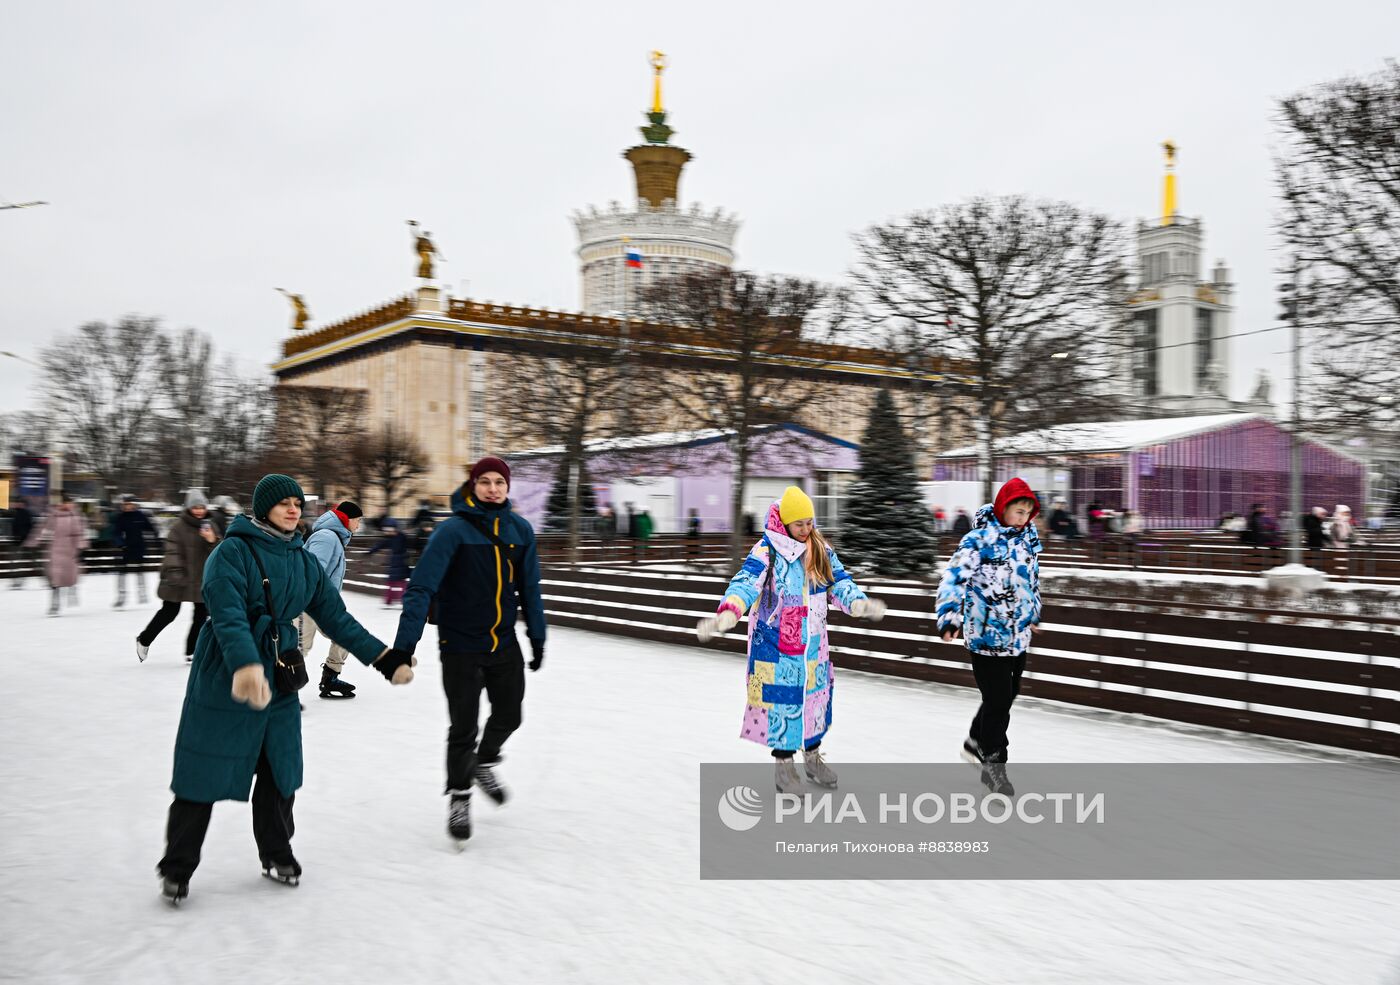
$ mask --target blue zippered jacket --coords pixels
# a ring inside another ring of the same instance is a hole
[[[351,532],[333,511],[326,511],[314,524],[312,533],[305,542],[305,549],[319,561],[330,582],[337,591],[341,590],[346,570],[346,548],[352,536]]]
[[[436,597],[440,648],[442,652],[496,653],[514,642],[514,626],[520,609],[524,610],[530,640],[544,642],[546,626],[540,588],[540,569],[534,532],[529,522],[512,511],[508,500],[502,504],[481,504],[468,494],[464,485],[451,498],[454,515],[436,526],[414,571],[404,598],[395,647],[412,653],[421,637],[430,604]],[[494,532],[508,546],[498,549],[478,526],[478,522]],[[524,599],[517,596],[517,571],[522,575]]]

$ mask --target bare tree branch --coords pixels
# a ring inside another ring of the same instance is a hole
[[[996,438],[1032,424],[1037,427],[1107,417],[1119,408],[1112,380],[1122,352],[1127,284],[1124,237],[1121,227],[1107,217],[1068,204],[1011,198],[978,198],[870,228],[856,238],[860,259],[853,273],[871,320],[880,325],[888,348],[933,371],[966,373],[970,401],[958,401],[944,388],[937,403],[939,413],[965,415],[979,433],[985,494],[989,497],[994,476],[993,449]]]

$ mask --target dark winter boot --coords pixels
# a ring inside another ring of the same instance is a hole
[[[508,791],[500,782],[495,772],[495,767],[499,761],[488,763],[477,763],[473,772],[473,779],[476,786],[498,805],[504,804],[508,797]]]
[[[471,835],[470,802],[471,798],[470,790],[466,791],[455,790],[449,791],[450,797],[449,806],[448,829],[450,836],[460,841],[468,840]]]
[[[299,878],[302,872],[301,868],[294,858],[284,861],[278,862],[268,858],[260,858],[264,876],[280,883],[293,887],[299,885]]]
[[[320,698],[337,699],[353,698],[355,689],[353,685],[340,679],[336,673],[329,666],[322,664],[323,672],[319,687]]]
[[[60,597],[60,589],[54,588],[51,591],[51,602],[48,611],[48,616],[55,616],[59,615]]]
[[[161,883],[161,892],[163,897],[172,905],[176,906],[188,896],[189,885],[187,880],[178,880],[168,877],[162,876]]]
[[[1003,751],[987,757],[982,771],[981,780],[991,793],[1001,794],[1007,797],[1015,797],[1014,787],[1008,778],[1006,766],[1006,753]]]

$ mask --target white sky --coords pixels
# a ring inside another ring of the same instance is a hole
[[[58,331],[135,311],[208,331],[250,371],[275,359],[290,313],[274,286],[303,292],[318,323],[374,306],[417,285],[406,218],[423,221],[447,258],[438,274],[460,296],[573,309],[579,303],[571,209],[631,198],[631,171],[619,153],[635,142],[649,96],[648,50],[668,52],[667,105],[678,143],[696,155],[681,183],[682,198],[738,212],[740,266],[826,279],[842,277],[854,258],[850,235],[868,224],[981,193],[1024,193],[1074,201],[1131,221],[1159,210],[1162,139],[1179,143],[1179,211],[1206,220],[1206,262],[1225,256],[1239,286],[1236,332],[1270,325],[1275,315],[1271,112],[1274,98],[1334,76],[1378,70],[1400,36],[1400,5],[1389,3],[986,4],[803,2],[651,4],[557,3],[61,3],[7,3],[0,83],[0,201],[50,200],[48,208],[0,212],[0,347],[30,358]],[[1245,395],[1259,365],[1276,369],[1276,395],[1286,391],[1285,332],[1235,341],[1234,396]],[[0,412],[31,405],[34,368],[0,356]]]

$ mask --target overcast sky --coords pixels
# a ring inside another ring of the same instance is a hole
[[[667,52],[666,101],[677,142],[696,155],[682,179],[681,197],[738,213],[740,266],[825,279],[841,278],[854,260],[850,234],[874,222],[986,192],[1068,199],[1130,221],[1159,211],[1163,138],[1179,143],[1179,211],[1205,219],[1207,263],[1226,257],[1239,288],[1235,332],[1269,326],[1275,314],[1271,114],[1275,98],[1340,75],[1373,72],[1398,52],[1400,3],[854,3],[848,2],[537,3],[53,2],[5,4],[5,53],[0,62],[0,201],[50,200],[48,207],[0,212],[0,347],[30,358],[59,331],[133,312],[208,331],[251,372],[277,358],[290,313],[276,286],[304,293],[316,323],[343,317],[414,288],[416,263],[404,219],[423,221],[446,258],[438,275],[458,296],[573,309],[580,303],[571,210],[633,195],[630,169],[619,153],[636,142],[650,96],[649,50]],[[1275,394],[1284,389],[1286,332],[1236,340],[1233,396],[1245,396],[1260,365],[1277,369]],[[0,356],[0,412],[33,404],[35,369]]]

